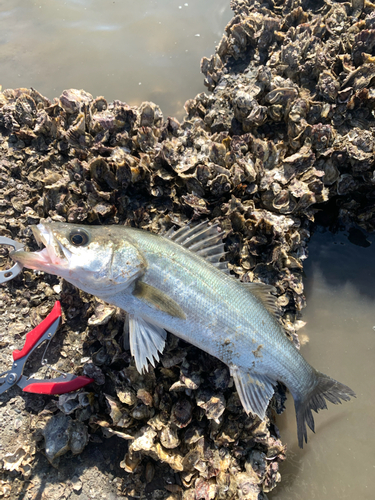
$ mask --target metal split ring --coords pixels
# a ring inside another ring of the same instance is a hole
[[[22,271],[22,266],[16,262],[10,269],[0,270],[0,284],[12,280],[16,276]],[[5,245],[12,246],[15,250],[19,250],[24,248],[23,244],[19,242],[3,236],[0,236],[0,245]]]

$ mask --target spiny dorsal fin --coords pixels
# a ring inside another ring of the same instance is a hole
[[[192,227],[189,224],[177,230],[174,228],[169,229],[163,236],[168,238],[186,248],[194,252],[204,258],[216,267],[223,270],[225,272],[229,272],[226,261],[220,261],[225,255],[223,239],[225,233],[219,231],[221,227],[217,224],[209,225],[208,221],[204,221]]]
[[[280,315],[280,311],[276,303],[277,297],[271,294],[276,292],[276,290],[273,286],[261,283],[256,283],[253,282],[249,283],[242,283],[247,289],[250,292],[260,300],[264,306],[269,312],[277,317],[281,316]]]

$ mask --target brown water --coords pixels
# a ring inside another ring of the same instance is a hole
[[[205,90],[200,69],[200,57],[211,55],[220,39],[226,24],[232,17],[228,0],[95,0],[39,1],[13,0],[0,3],[0,50],[1,84],[3,88],[34,87],[50,98],[58,96],[66,88],[82,88],[94,95],[104,95],[108,101],[119,99],[134,105],[149,99],[160,105],[164,114],[182,118],[184,101]],[[315,367],[348,385],[357,392],[358,398],[352,402],[330,407],[316,416],[316,434],[309,433],[309,442],[302,451],[297,447],[294,407],[290,396],[286,411],[278,420],[283,441],[288,444],[288,459],[282,470],[282,484],[269,495],[270,500],[355,499],[366,500],[375,498],[375,365],[374,361],[375,347],[375,243],[367,248],[360,248],[349,243],[344,235],[333,236],[327,233],[315,235],[310,246],[310,257],[306,264],[306,290],[308,306],[302,317],[308,323],[303,332],[311,338],[301,351]]]
[[[3,0],[0,4],[0,62],[1,72],[0,83],[3,88],[34,87],[49,98],[58,97],[65,88],[82,88],[94,95],[104,95],[108,101],[117,99],[136,105],[148,99],[160,105],[165,116],[171,115],[181,119],[184,114],[183,106],[186,100],[205,90],[200,69],[201,57],[213,54],[215,47],[220,40],[225,26],[232,16],[228,0],[70,0],[63,1],[39,0],[13,0],[7,2]]]
[[[309,247],[310,256],[305,265],[307,306],[303,313],[303,319],[308,324],[299,332],[310,337],[310,342],[302,347],[302,353],[313,366],[352,388],[357,394],[357,399],[337,406],[328,403],[328,408],[315,416],[316,434],[309,432],[308,441],[303,450],[298,449],[293,399],[289,396],[286,412],[277,420],[283,442],[288,444],[287,460],[281,469],[282,481],[278,488],[268,495],[269,500],[310,500],[314,499],[349,500],[374,500],[375,493],[375,325],[375,238],[371,237],[373,244],[366,248],[356,246],[349,242],[344,233],[333,234],[327,232],[314,235]]]

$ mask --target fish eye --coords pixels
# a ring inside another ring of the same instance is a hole
[[[87,232],[81,229],[75,229],[70,232],[69,237],[69,241],[75,246],[82,246],[86,245],[89,241],[89,236]]]

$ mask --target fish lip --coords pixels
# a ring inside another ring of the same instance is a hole
[[[41,251],[45,250],[52,264],[56,264],[61,265],[65,261],[69,261],[70,252],[66,249],[63,246],[54,235],[51,229],[47,227],[43,224],[39,224],[32,227],[33,234],[37,242],[40,247],[46,247]]]
[[[10,253],[11,258],[22,265],[37,270],[42,270],[50,273],[55,266],[66,267],[69,261],[70,252],[64,248],[54,236],[51,230],[43,224],[33,225],[31,228],[37,243],[42,249],[36,252],[26,252],[22,250],[15,251]]]

